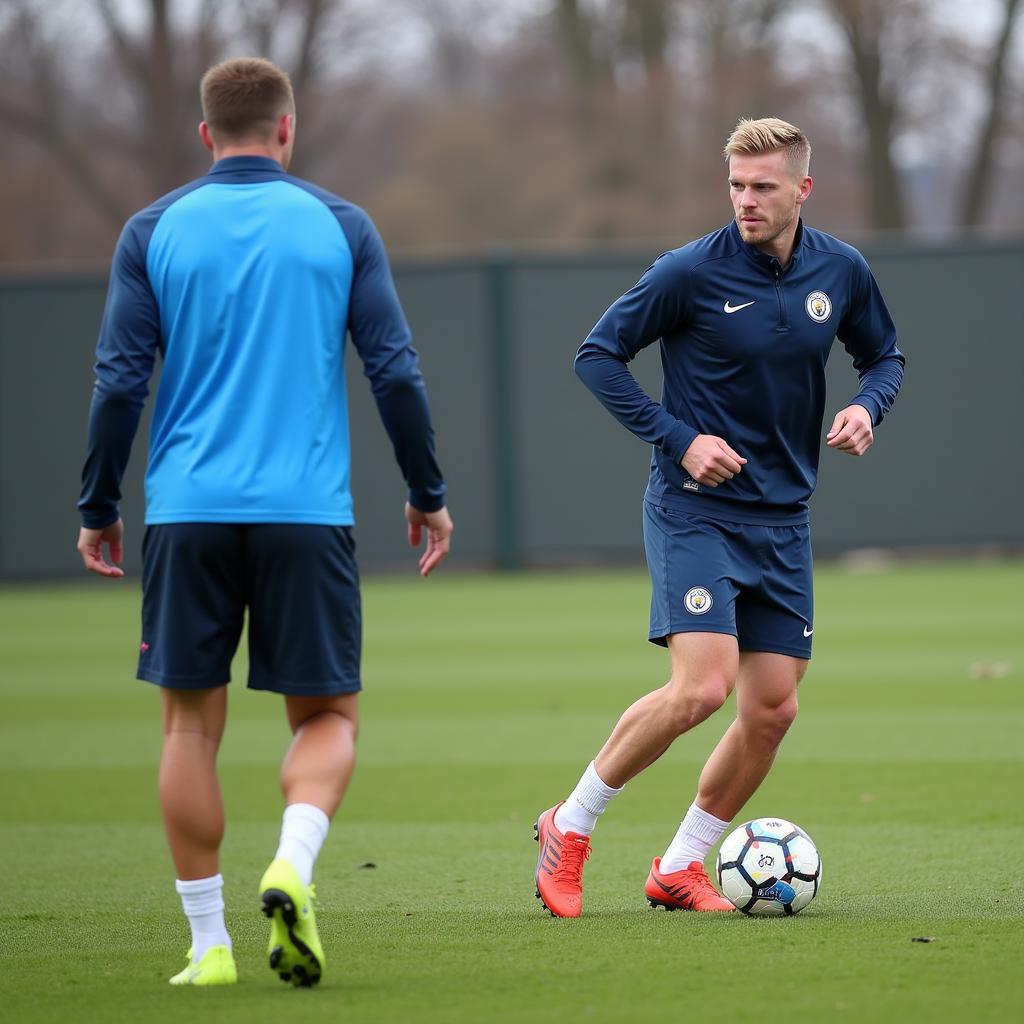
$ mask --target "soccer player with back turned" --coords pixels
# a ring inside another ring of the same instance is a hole
[[[825,363],[837,336],[860,376],[858,393],[835,416],[826,437],[829,449],[863,456],[901,387],[904,363],[893,324],[867,263],[855,248],[803,224],[799,213],[811,190],[809,141],[797,128],[776,118],[741,120],[725,146],[735,219],[728,226],[659,257],[634,287],[609,308],[576,354],[576,372],[616,419],[654,449],[644,506],[644,540],[652,587],[649,640],[670,650],[670,681],[629,706],[569,797],[539,816],[536,893],[555,916],[576,917],[582,910],[582,874],[597,818],[628,781],[656,761],[678,737],[713,714],[736,688],[737,712],[700,774],[696,796],[663,856],[654,860],[644,889],[650,904],[672,910],[731,911],[733,906],[716,892],[702,865],[708,853],[766,776],[797,710],[797,688],[810,659],[813,618],[808,502],[815,485],[825,402]],[[664,378],[662,403],[653,402],[640,388],[626,366],[643,348],[660,341]]]
[[[121,577],[120,486],[158,352],[163,362],[152,422],[146,482],[142,631],[138,676],[162,687],[164,740],[158,789],[178,887],[193,937],[188,964],[172,985],[233,984],[237,974],[225,922],[218,854],[225,823],[215,761],[225,722],[230,665],[248,609],[249,687],[281,693],[293,738],[279,774],[286,805],[278,850],[260,883],[261,907],[271,920],[269,964],[285,980],[305,987],[319,982],[325,961],[313,911],[312,868],[353,770],[360,671],[361,611],[352,529],[344,353],[346,330],[352,337],[409,490],[405,511],[411,545],[428,538],[419,566],[424,577],[446,557],[452,531],[422,377],[378,233],[362,209],[287,173],[296,130],[289,78],[265,59],[237,59],[214,67],[203,77],[201,138],[215,159],[209,173],[167,195],[129,219],[117,244],[99,342],[82,493],[79,550],[87,569],[108,577]]]

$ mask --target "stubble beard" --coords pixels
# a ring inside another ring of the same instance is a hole
[[[795,214],[780,224],[763,220],[754,228],[748,227],[741,223],[742,213],[736,213],[736,221],[744,242],[751,245],[764,246],[773,242],[791,226],[795,218]]]

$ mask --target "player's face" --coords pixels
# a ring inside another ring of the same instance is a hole
[[[729,187],[736,221],[744,241],[751,245],[770,248],[775,240],[794,232],[800,207],[810,193],[812,183],[809,177],[795,175],[782,151],[757,155],[733,155],[729,162]]]

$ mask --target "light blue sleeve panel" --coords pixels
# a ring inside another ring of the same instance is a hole
[[[283,178],[250,182],[211,180],[167,207],[154,228],[147,251],[147,273],[159,313],[164,362],[154,410],[146,484],[147,522],[281,522],[352,525],[349,440],[343,350],[353,278],[353,254],[338,220],[321,200]]]

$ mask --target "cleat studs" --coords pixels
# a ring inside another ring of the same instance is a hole
[[[269,964],[272,969],[276,969],[281,959],[283,952],[282,946],[275,946],[271,952],[269,958]]]
[[[679,908],[653,899],[648,896],[647,901],[652,909],[656,910],[661,909],[667,912],[671,912]]]

